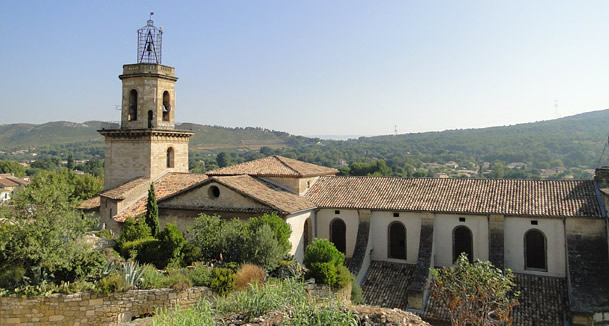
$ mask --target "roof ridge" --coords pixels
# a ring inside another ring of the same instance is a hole
[[[304,175],[299,171],[289,165],[289,164],[282,160],[282,158],[285,158],[278,155],[274,155],[275,158],[285,166],[295,172],[300,176]]]

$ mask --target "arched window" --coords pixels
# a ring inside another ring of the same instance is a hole
[[[312,243],[312,223],[310,218],[307,218],[304,224],[303,232],[304,232],[303,236],[304,240],[304,245],[305,247]]]
[[[163,96],[163,109],[162,120],[165,121],[169,121],[170,119],[170,113],[171,109],[170,100],[170,96],[168,91],[164,91]]]
[[[166,161],[167,168],[174,168],[174,149],[171,147],[170,146],[167,150]]]
[[[148,112],[148,128],[152,128],[153,126],[153,112],[154,111],[150,110]]]
[[[330,225],[330,241],[333,242],[336,248],[343,253],[346,253],[346,226],[344,222],[339,218],[335,218]]]
[[[453,231],[453,262],[455,262],[459,256],[464,252],[467,256],[469,261],[473,263],[473,239],[471,230],[467,227],[462,225],[456,227]]]
[[[137,107],[138,95],[136,90],[132,89],[129,93],[128,114],[128,121],[136,121],[137,119]]]
[[[541,231],[537,229],[531,229],[525,233],[524,239],[525,259],[525,269],[530,270],[547,271],[547,243],[545,235]]]
[[[389,225],[388,230],[388,242],[389,248],[388,257],[396,259],[406,259],[406,228],[401,222],[395,221]]]

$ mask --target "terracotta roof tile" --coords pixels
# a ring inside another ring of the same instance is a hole
[[[168,173],[154,182],[156,198],[159,201],[175,193],[202,181],[208,178],[206,175],[189,173]],[[146,209],[147,195],[147,190],[141,194],[143,197],[118,214],[113,217],[113,219],[119,222],[124,222],[127,217],[134,217],[145,213]]]
[[[79,206],[78,208],[83,209],[94,209],[100,207],[100,196],[96,196],[96,197],[91,198],[83,201]]]
[[[16,187],[22,185],[27,185],[29,182],[20,178],[12,176],[11,174],[4,174],[0,175],[0,187]]]
[[[388,210],[419,211],[471,214],[500,214],[517,216],[560,217],[601,217],[602,213],[597,199],[593,181],[535,180],[479,179],[445,179],[423,178],[371,177],[321,177],[309,190],[305,196],[320,207],[335,208],[354,208]]]
[[[206,172],[206,174],[211,176],[242,175],[262,176],[271,177],[306,177],[317,176],[334,175],[338,173],[338,170],[280,156],[275,155],[260,159],[239,164]]]
[[[362,292],[365,304],[383,307],[392,308],[406,309],[407,303],[407,289],[411,281],[416,265],[412,264],[398,263],[379,261],[372,261],[365,280],[362,286]]]
[[[100,196],[101,196],[116,200],[121,200],[125,199],[127,194],[131,191],[135,189],[139,186],[143,185],[149,182],[148,179],[141,177],[134,179],[123,184],[115,188],[113,188],[101,193]]]

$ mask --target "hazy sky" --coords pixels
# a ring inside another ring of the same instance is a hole
[[[399,133],[492,126],[549,119],[609,107],[609,1],[353,1],[164,1],[3,1],[0,13],[0,59],[3,75],[0,81],[0,123],[103,120],[120,120],[116,107],[121,102],[121,82],[117,77],[122,71],[122,65],[136,62],[136,30],[145,25],[150,11],[155,11],[154,22],[164,28],[163,64],[176,67],[176,121],[235,127],[255,126],[307,135],[360,135],[391,134],[396,124]]]

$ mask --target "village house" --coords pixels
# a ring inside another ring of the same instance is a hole
[[[11,195],[13,191],[23,189],[29,182],[29,177],[21,178],[16,177],[12,174],[8,174],[0,174],[0,204],[5,204],[9,202]]]
[[[84,203],[84,207],[99,214],[101,226],[119,233],[126,218],[144,215],[149,185],[154,182],[161,224],[176,223],[184,231],[200,213],[217,215],[223,218],[247,218],[267,213],[277,213],[292,227],[291,252],[297,260],[302,260],[305,246],[315,238],[328,238],[347,258],[348,267],[362,285],[366,303],[415,311],[429,320],[446,321],[446,312],[428,297],[425,287],[431,267],[451,266],[462,251],[472,259],[491,261],[496,267],[515,271],[521,293],[520,302],[514,313],[515,325],[590,325],[609,322],[609,266],[606,207],[609,202],[609,168],[598,168],[594,180],[532,180],[366,177],[338,177],[338,170],[279,156],[272,156],[199,174],[188,173],[188,141],[193,132],[175,129],[175,68],[160,64],[160,44],[150,43],[154,53],[145,52],[136,64],[124,65],[122,75],[122,119],[120,125],[98,130],[105,138],[105,171],[104,190],[99,196]],[[150,20],[143,29],[153,35],[160,32]]]

